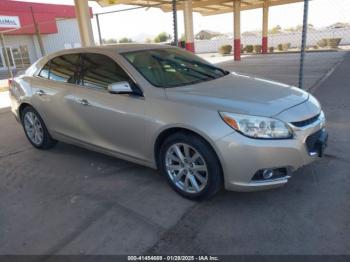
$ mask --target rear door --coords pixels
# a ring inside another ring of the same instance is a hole
[[[80,54],[69,54],[60,56],[54,58],[47,63],[40,72],[38,76],[32,79],[33,101],[34,106],[43,118],[52,135],[57,134],[76,138],[80,138],[83,135],[79,121],[79,115],[73,114],[72,105],[65,99],[70,94],[81,88],[78,84],[79,75],[78,74],[78,68],[80,61]]]

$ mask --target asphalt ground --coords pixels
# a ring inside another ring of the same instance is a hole
[[[284,54],[255,55],[244,57],[241,62],[233,61],[220,62],[219,65],[231,71],[239,72],[245,74],[252,74],[256,76],[274,80],[296,86],[299,86],[300,53],[288,53]],[[316,85],[336,65],[340,62],[346,53],[347,52],[342,51],[336,52],[307,52],[305,55],[304,84],[303,88],[307,90]]]

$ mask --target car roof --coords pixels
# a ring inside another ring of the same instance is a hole
[[[48,61],[58,56],[70,54],[81,53],[90,53],[88,52],[97,53],[113,52],[120,53],[137,51],[148,50],[160,49],[171,48],[175,48],[169,45],[155,44],[143,44],[127,43],[125,44],[118,44],[99,46],[84,47],[80,48],[64,49],[47,55],[41,58],[37,61],[30,67],[25,71],[29,74],[36,72],[42,68]]]
[[[66,49],[53,53],[52,53],[48,56],[53,57],[60,55],[75,53],[83,53],[105,51],[113,51],[119,53],[138,51],[156,49],[172,48],[173,47],[169,45],[153,44],[133,44],[127,43],[129,44],[118,44],[112,45],[96,46],[77,48],[70,49]]]

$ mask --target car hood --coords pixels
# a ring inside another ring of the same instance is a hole
[[[166,89],[166,94],[168,99],[174,101],[182,103],[188,103],[192,105],[201,106],[208,108],[212,108],[215,110],[242,114],[246,114],[264,116],[274,116],[289,108],[296,106],[308,100],[308,93],[297,88],[287,85],[256,77],[243,75],[235,73],[231,73],[221,78],[197,84],[180,87]]]

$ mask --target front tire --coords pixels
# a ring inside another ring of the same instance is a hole
[[[160,149],[159,160],[161,173],[166,176],[168,182],[175,191],[187,199],[198,200],[208,199],[213,196],[222,188],[223,180],[221,165],[216,154],[208,143],[198,136],[188,133],[175,133],[167,138],[162,145]]]
[[[21,120],[26,136],[29,141],[35,148],[42,149],[48,149],[53,147],[58,142],[52,138],[48,131],[44,122],[37,111],[33,108],[27,105],[24,109],[21,115]]]

